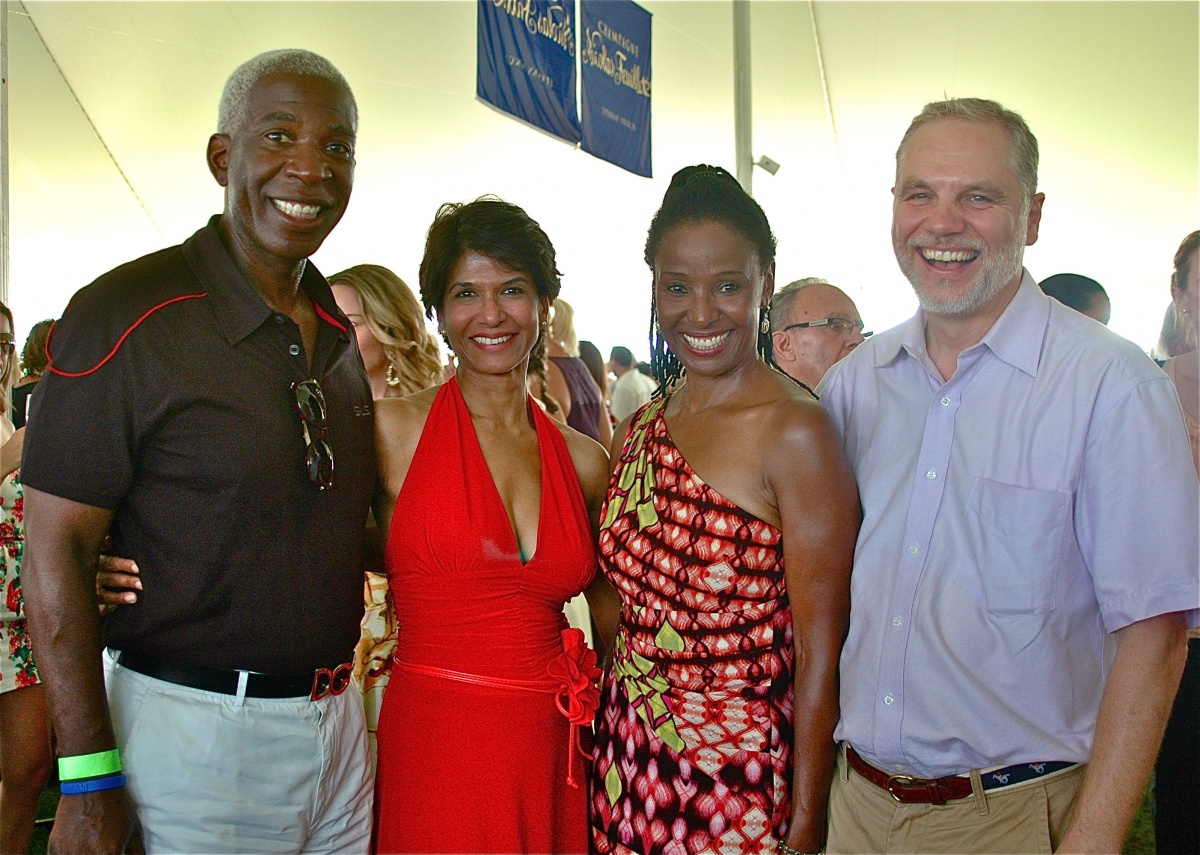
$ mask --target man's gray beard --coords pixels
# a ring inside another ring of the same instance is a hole
[[[898,251],[896,255],[901,270],[909,280],[918,298],[921,308],[928,314],[951,316],[970,314],[984,307],[997,297],[1014,278],[1020,274],[1022,268],[1024,245],[1020,235],[1015,235],[1012,244],[1006,247],[980,271],[973,285],[964,292],[948,297],[923,290],[915,265],[923,262],[913,260],[913,256],[905,251]]]

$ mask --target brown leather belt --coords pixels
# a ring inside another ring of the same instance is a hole
[[[846,754],[850,767],[869,782],[885,790],[897,801],[903,803],[931,803],[935,805],[943,805],[949,800],[965,798],[972,795],[971,779],[955,776],[932,779],[890,774],[877,768],[861,758],[852,747],[847,746]]]
[[[951,800],[967,798],[973,794],[971,778],[963,776],[953,776],[931,779],[899,774],[891,774],[874,766],[863,759],[851,746],[846,745],[846,754],[850,767],[869,782],[886,791],[898,802],[942,805]],[[981,775],[981,782],[984,790],[992,790],[1021,783],[1071,768],[1077,764],[1059,761],[1039,763],[1021,763],[988,772]]]

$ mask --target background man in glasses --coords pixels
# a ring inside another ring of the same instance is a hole
[[[832,368],[817,391],[842,437],[859,484],[864,515],[855,554],[849,631],[840,662],[839,764],[830,797],[828,852],[1118,852],[1149,775],[1183,668],[1185,623],[1197,621],[1200,591],[1197,575],[1197,488],[1183,416],[1171,382],[1136,346],[1042,293],[1023,265],[1023,249],[1037,241],[1044,197],[1037,189],[1038,143],[1021,117],[990,100],[960,99],[930,104],[911,122],[897,153],[892,236],[898,262],[922,306],[913,320],[873,337]]]
[[[25,456],[28,617],[52,710],[65,792],[59,806],[51,847],[64,852],[119,852],[139,845],[139,825],[150,852],[364,852],[369,846],[372,795],[361,700],[346,685],[363,609],[361,549],[374,475],[370,392],[347,320],[339,314],[326,281],[307,261],[343,216],[352,189],[357,110],[350,87],[329,61],[306,51],[277,51],[257,56],[234,71],[225,88],[206,163],[225,195],[224,211],[187,241],[114,270],[76,294],[49,342],[53,362],[35,395]],[[140,602],[119,608],[100,626],[95,605],[95,555],[110,532],[114,554],[135,559],[141,580]],[[102,638],[119,656],[105,695],[98,653]],[[109,749],[122,748],[128,784]]]
[[[781,370],[810,389],[815,389],[830,367],[864,341],[863,322],[855,304],[842,290],[819,278],[805,278],[789,283],[772,297],[770,312],[775,362]]]

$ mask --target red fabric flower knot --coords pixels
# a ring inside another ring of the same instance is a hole
[[[561,633],[564,651],[547,665],[547,675],[559,684],[555,699],[557,707],[570,723],[568,758],[567,783],[574,788],[579,786],[574,773],[574,756],[577,750],[587,760],[588,756],[579,748],[576,725],[590,726],[599,707],[600,696],[597,684],[602,674],[597,665],[597,655],[586,643],[583,632],[577,628],[568,628]]]
[[[577,628],[569,628],[561,632],[564,651],[547,665],[547,674],[560,685],[556,695],[556,705],[572,725],[591,725],[599,705],[600,696],[597,684],[602,674],[597,665],[597,654],[586,643],[583,632]]]

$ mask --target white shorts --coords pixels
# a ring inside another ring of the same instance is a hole
[[[131,795],[141,823],[147,853],[365,853],[369,850],[373,807],[373,783],[369,764],[361,695],[353,682],[344,693],[313,702],[304,697],[281,699],[243,698],[197,690],[154,679],[116,664],[108,681],[108,696]]]

